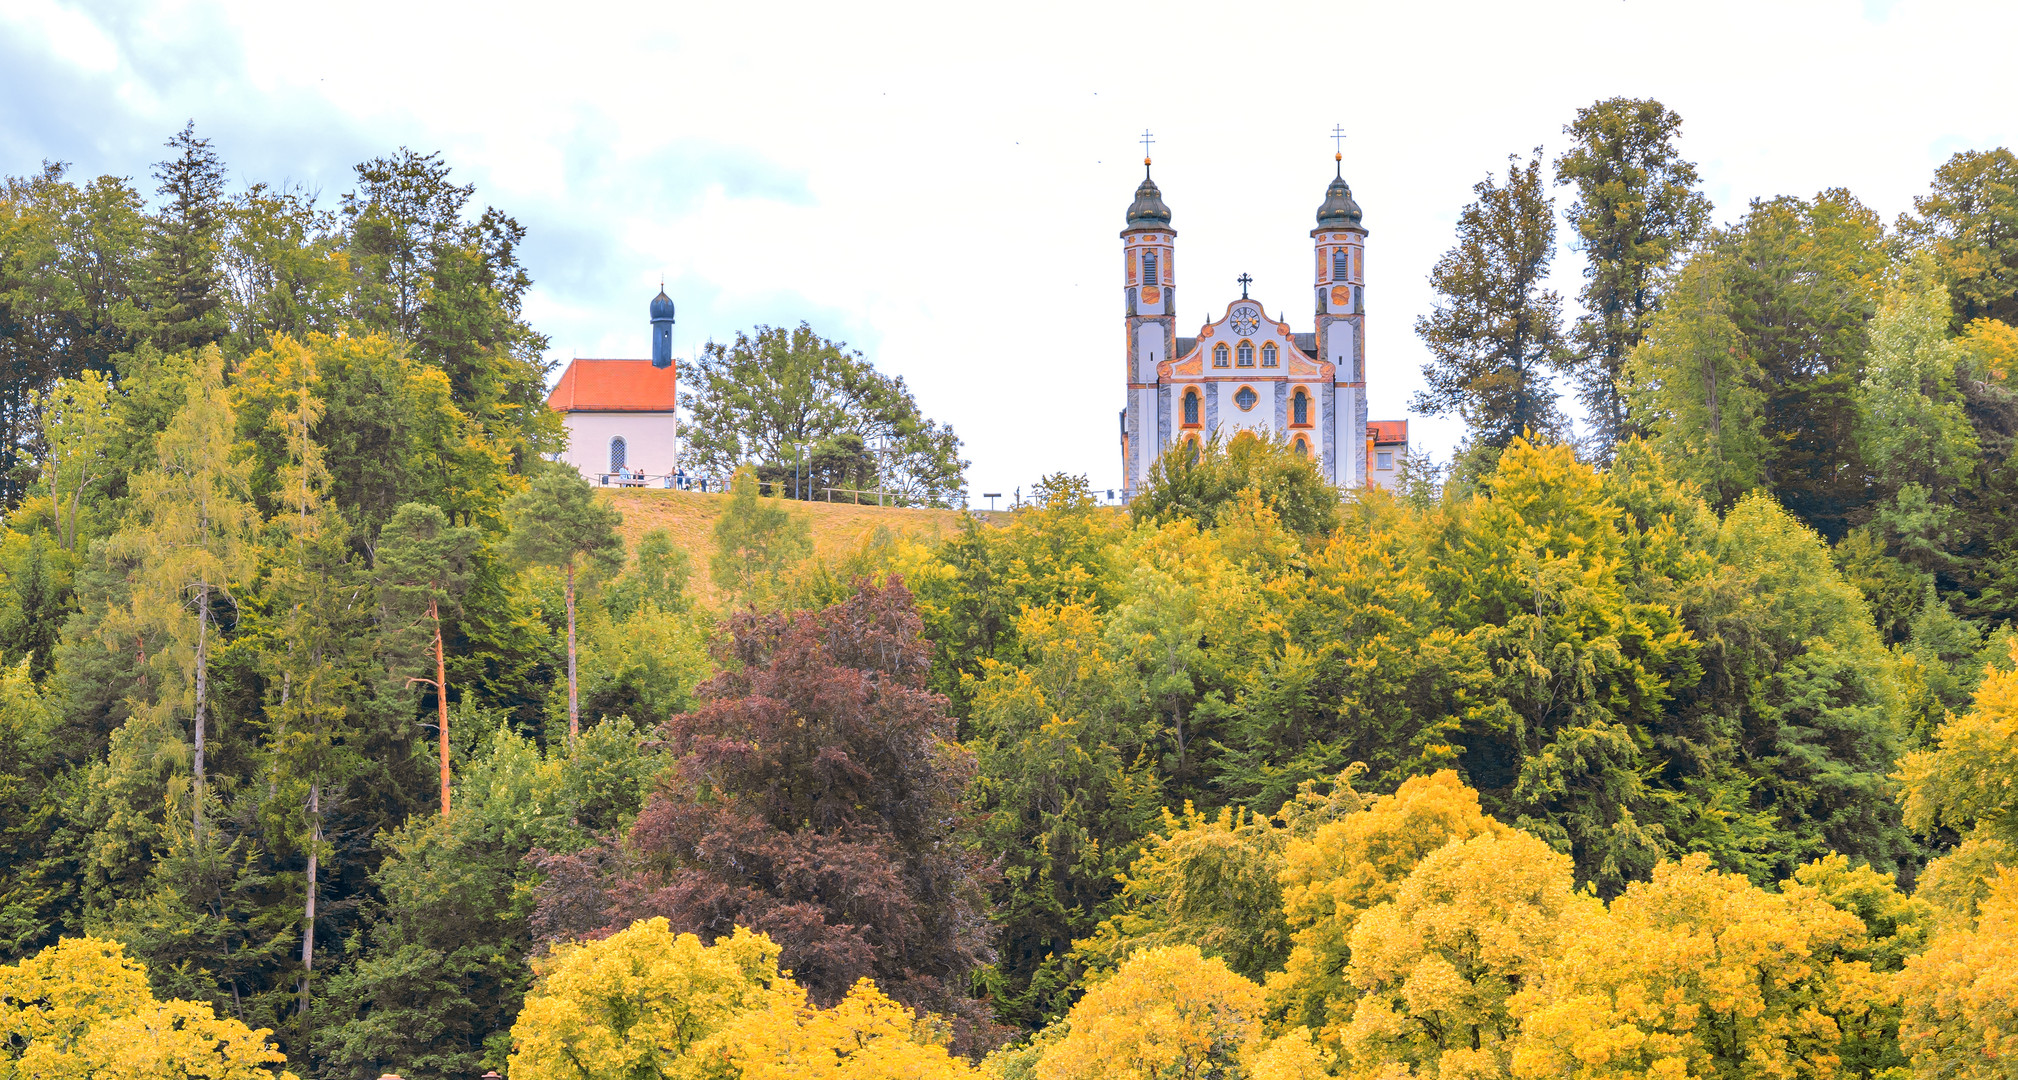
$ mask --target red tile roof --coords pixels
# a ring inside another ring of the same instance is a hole
[[[673,367],[657,368],[649,360],[577,359],[571,362],[548,397],[548,405],[557,411],[617,411],[672,412],[676,404],[676,371]]]
[[[1373,442],[1380,444],[1397,443],[1406,444],[1408,440],[1407,430],[1409,421],[1403,420],[1368,421],[1368,433]]]

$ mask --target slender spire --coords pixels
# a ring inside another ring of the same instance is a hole
[[[1332,134],[1335,144],[1335,178],[1327,188],[1325,200],[1317,212],[1317,225],[1319,230],[1331,228],[1361,228],[1361,211],[1342,176],[1342,141],[1347,137],[1341,125],[1335,125]]]
[[[1155,139],[1146,128],[1140,140],[1145,147],[1145,176],[1135,194],[1135,199],[1127,211],[1125,232],[1141,229],[1170,230],[1171,214],[1150,174],[1151,157],[1146,152]]]

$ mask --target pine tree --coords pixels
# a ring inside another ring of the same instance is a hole
[[[1605,460],[1613,446],[1636,432],[1618,385],[1628,355],[1644,335],[1665,292],[1667,273],[1679,254],[1697,241],[1708,225],[1711,204],[1694,186],[1699,182],[1694,165],[1680,157],[1674,144],[1682,119],[1657,101],[1616,97],[1592,104],[1564,129],[1576,144],[1555,161],[1557,185],[1573,185],[1577,197],[1566,212],[1588,261],[1580,301],[1585,311],[1571,330],[1576,352],[1573,370],[1592,430],[1589,439]]]
[[[554,469],[541,474],[527,491],[515,498],[508,509],[514,525],[507,544],[513,557],[523,564],[552,566],[564,570],[567,625],[568,734],[570,746],[580,733],[578,685],[577,630],[577,570],[585,567],[608,575],[620,569],[625,551],[615,529],[622,519],[621,513],[597,500],[593,487],[571,470]]]
[[[451,526],[445,514],[430,505],[410,503],[401,506],[381,533],[376,549],[380,603],[389,633],[396,643],[424,626],[433,656],[433,677],[415,676],[407,681],[433,684],[437,703],[441,814],[448,815],[450,808],[450,764],[448,699],[443,631],[444,609],[455,609],[470,581],[472,560],[481,538],[475,528]],[[410,667],[411,645],[395,643],[395,669]]]
[[[1526,431],[1551,438],[1565,432],[1547,370],[1562,365],[1561,297],[1543,286],[1555,250],[1553,204],[1543,191],[1541,148],[1524,167],[1511,155],[1505,184],[1495,184],[1491,175],[1473,187],[1478,199],[1460,213],[1456,245],[1439,260],[1429,278],[1439,297],[1432,312],[1418,319],[1415,328],[1435,359],[1423,368],[1427,388],[1415,395],[1410,408],[1431,415],[1457,414],[1467,423],[1470,445],[1495,453]]]

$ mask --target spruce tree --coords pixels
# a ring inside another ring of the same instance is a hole
[[[1601,458],[1609,459],[1612,446],[1637,433],[1619,386],[1626,358],[1644,336],[1666,289],[1668,272],[1678,255],[1700,239],[1708,225],[1711,204],[1696,188],[1698,177],[1693,164],[1681,158],[1674,144],[1682,119],[1657,101],[1615,97],[1579,110],[1576,120],[1563,130],[1576,141],[1555,163],[1557,185],[1573,185],[1575,198],[1565,214],[1588,261],[1580,301],[1584,309],[1571,333],[1575,353],[1571,368],[1591,429],[1588,439]]]
[[[156,164],[154,172],[164,204],[152,220],[151,281],[157,344],[169,350],[203,346],[220,340],[228,331],[224,308],[224,287],[220,255],[230,207],[225,197],[225,167],[208,140],[195,135],[192,120],[166,143],[173,156]]]
[[[1410,408],[1431,415],[1455,414],[1465,420],[1470,447],[1497,453],[1526,430],[1547,438],[1561,435],[1565,429],[1548,372],[1562,364],[1561,301],[1558,294],[1543,287],[1554,252],[1553,207],[1543,188],[1540,147],[1525,166],[1511,155],[1505,184],[1496,184],[1490,175],[1473,187],[1478,198],[1460,213],[1456,244],[1435,265],[1429,281],[1439,295],[1432,312],[1418,319],[1415,328],[1434,358],[1423,368],[1427,387],[1415,395]]]

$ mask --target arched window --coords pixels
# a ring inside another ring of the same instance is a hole
[[[1143,272],[1143,284],[1151,286],[1159,285],[1158,268],[1158,262],[1156,254],[1151,251],[1145,251],[1142,256]]]
[[[1274,342],[1264,343],[1262,350],[1262,367],[1278,367],[1278,350]]]
[[[1293,442],[1293,448],[1298,456],[1307,458],[1309,455],[1309,449],[1305,440],[1299,436]]]
[[[1234,398],[1236,404],[1244,411],[1252,410],[1258,401],[1258,396],[1252,388],[1243,386],[1236,394]]]
[[[1186,442],[1188,460],[1191,465],[1198,464],[1200,457],[1200,443],[1196,437],[1188,438]]]
[[[626,441],[623,437],[619,436],[611,439],[609,447],[610,471],[615,472],[625,469],[627,462],[627,446]]]
[[[1183,423],[1188,426],[1195,426],[1199,424],[1199,396],[1195,390],[1187,390],[1183,399]]]
[[[1237,352],[1238,357],[1237,366],[1242,367],[1255,367],[1255,352],[1252,342],[1242,341],[1238,347]]]
[[[1349,277],[1349,256],[1347,250],[1343,248],[1334,250],[1333,259],[1333,268],[1332,275],[1334,280],[1342,281]]]
[[[1229,367],[1229,350],[1226,344],[1222,343],[1215,346],[1213,352],[1213,366],[1217,368]]]
[[[1303,389],[1299,388],[1294,394],[1292,400],[1292,423],[1296,425],[1307,425],[1309,421],[1309,397]]]

